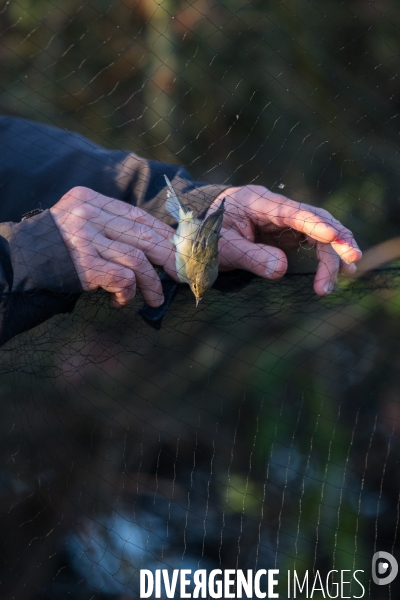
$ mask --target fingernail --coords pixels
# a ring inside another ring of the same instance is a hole
[[[356,273],[357,269],[357,267],[354,263],[350,263],[349,265],[349,269],[348,269],[351,274],[352,274]]]
[[[269,276],[275,273],[277,267],[278,259],[277,257],[273,257],[269,259],[267,263],[267,276]]]
[[[324,291],[326,295],[327,295],[331,294],[334,290],[335,288],[335,284],[332,282],[327,282],[324,286]]]

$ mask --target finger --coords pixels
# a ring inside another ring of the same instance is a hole
[[[354,247],[354,239],[351,233],[348,229],[343,228],[339,233],[335,240],[332,242],[332,246],[339,255],[344,263],[349,265],[360,260],[362,257],[362,253],[360,249]]]
[[[114,216],[109,215],[105,210],[93,221],[102,226],[104,235],[111,239],[122,241],[134,245],[137,240],[146,247],[152,247],[166,241],[166,237],[160,234],[158,230],[147,225],[133,221],[127,218]],[[169,227],[169,238],[173,238],[174,230]]]
[[[241,269],[248,270],[259,276],[270,279],[276,279],[282,277],[287,269],[287,260],[285,255],[280,249],[273,247],[260,244],[256,244],[238,235],[239,234],[233,229],[224,231],[219,244],[220,270]]]
[[[332,217],[319,213],[314,214],[309,210],[294,208],[287,206],[281,206],[279,212],[281,213],[284,225],[291,227],[303,233],[318,242],[327,243],[331,243],[333,248],[345,263],[356,262],[361,258],[362,254],[351,232]]]
[[[79,186],[68,191],[68,198],[75,198],[77,204],[73,208],[74,215],[79,217],[80,211],[82,214],[82,220],[94,219],[104,211],[113,216],[123,217],[132,222],[142,223],[155,230],[164,237],[171,236],[171,228],[166,224],[139,208],[122,201],[105,196],[91,189]]]
[[[357,267],[354,263],[348,264],[341,262],[340,271],[342,273],[351,276],[355,275],[355,274],[357,271]]]
[[[78,272],[84,291],[91,291],[101,288],[118,298],[120,298],[122,302],[126,303],[127,299],[133,298],[136,292],[136,280],[134,272],[129,268],[107,261],[99,256],[96,258],[90,257],[90,267],[84,266],[79,273],[79,267]]]
[[[339,256],[335,251],[330,244],[325,244],[317,243],[316,248],[318,261],[318,266],[314,282],[314,289],[317,294],[321,296],[327,296],[335,290],[337,283],[337,277],[341,263],[341,260]]]
[[[273,194],[268,191],[268,197],[259,197],[249,208],[256,223],[262,226],[271,222],[281,227],[290,227],[309,236],[318,242],[331,243],[344,262],[349,263],[359,261],[362,254],[354,238],[353,234],[331,215],[323,209],[298,203],[278,194]]]
[[[157,232],[161,236],[165,238],[169,238],[173,235],[174,231],[172,228],[155,217],[141,209],[121,201],[108,198],[109,202],[103,202],[103,210],[111,216],[126,219],[132,228],[132,223],[141,224],[153,231]]]
[[[154,268],[141,250],[129,246],[118,242],[111,242],[108,247],[104,247],[99,249],[100,256],[111,263],[117,264],[128,268],[134,272],[136,281],[141,291],[143,298],[148,305],[156,307],[160,306],[164,301],[163,292],[161,282]],[[119,297],[125,298],[127,291]]]
[[[175,246],[171,239],[166,239],[158,235],[157,233],[142,225],[135,224],[133,228],[131,227],[128,233],[118,233],[107,225],[102,233],[102,240],[99,235],[96,239],[96,247],[100,248],[101,246],[108,247],[110,241],[122,244],[125,248],[125,252],[129,253],[129,249],[136,248],[145,254],[150,262],[158,266],[162,266],[169,275],[177,280],[175,257]]]
[[[175,247],[172,241],[174,230],[169,227],[169,238],[165,237],[146,225],[128,220],[121,217],[117,217],[107,220],[106,213],[104,213],[96,219],[102,226],[101,234],[110,240],[117,241],[131,247],[137,248],[147,255],[151,262],[164,267],[171,275],[176,277],[175,264]]]
[[[110,294],[110,304],[115,308],[121,308],[129,303],[134,298],[136,293],[136,289],[127,288],[119,292]]]
[[[352,276],[357,272],[357,268],[356,264],[352,263],[348,263],[344,262],[341,258],[340,263],[339,272],[340,272],[346,275]],[[307,242],[310,246],[317,247],[320,243],[307,236],[306,242],[307,240]],[[332,249],[333,251],[333,247],[331,245]]]
[[[112,227],[103,210],[102,214],[97,216],[95,225],[93,222],[86,222],[82,228],[70,235],[68,241],[73,249],[78,246],[81,251],[84,249],[85,253],[95,256],[104,249],[109,248],[110,242],[117,241],[127,246],[123,251],[129,253],[130,249],[136,247],[144,253],[152,263],[163,267],[170,276],[177,279],[175,261],[175,247],[170,238],[166,239],[151,229],[144,225],[130,222],[126,220],[114,221]],[[100,224],[102,230],[97,229]]]

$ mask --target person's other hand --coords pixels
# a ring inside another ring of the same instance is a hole
[[[245,269],[265,278],[274,279],[282,277],[287,269],[287,258],[281,247],[287,250],[297,247],[303,242],[307,242],[316,248],[318,264],[314,285],[315,292],[322,296],[331,293],[335,288],[338,271],[348,274],[354,274],[356,270],[355,262],[361,259],[362,254],[351,232],[324,209],[296,202],[261,186],[249,185],[247,186],[227,189],[216,198],[210,208],[210,212],[219,207],[221,198],[226,197],[225,213],[219,246],[220,258],[220,270]],[[280,247],[259,242],[267,237],[274,243],[278,243]]]
[[[167,273],[176,278],[174,246],[171,241],[174,233],[173,229],[144,211],[127,203],[107,197],[85,187],[77,187],[70,190],[50,211],[71,256],[84,291],[90,291],[102,288],[110,293],[110,300],[113,306],[118,307],[125,305],[134,297],[138,285],[147,304],[156,307],[161,305],[164,300],[160,279],[151,263],[163,266]]]

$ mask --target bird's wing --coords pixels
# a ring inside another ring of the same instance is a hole
[[[222,226],[225,207],[225,199],[224,197],[219,208],[202,222],[193,241],[193,251],[195,252],[200,249],[204,249],[208,246],[217,244]]]
[[[168,187],[167,193],[166,208],[169,214],[175,218],[178,223],[179,223],[181,219],[180,210],[182,210],[184,216],[189,211],[181,203],[179,200],[171,183],[167,176],[164,174],[165,179]]]

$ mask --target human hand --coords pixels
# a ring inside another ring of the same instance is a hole
[[[267,279],[276,279],[282,277],[287,269],[287,259],[284,251],[274,245],[278,242],[279,246],[288,249],[298,248],[302,242],[316,247],[318,265],[313,287],[317,294],[322,296],[327,295],[335,289],[338,271],[351,275],[356,272],[355,262],[361,259],[362,254],[351,232],[324,209],[296,202],[273,192],[262,186],[250,185],[242,187],[230,188],[219,195],[211,205],[210,212],[218,208],[222,197],[226,197],[224,218],[219,245],[220,270],[245,269]],[[268,238],[269,244],[257,243]]]
[[[120,307],[128,303],[135,295],[138,285],[147,304],[156,307],[161,305],[164,300],[160,279],[151,263],[162,266],[168,274],[176,279],[175,260],[175,249],[171,241],[174,233],[173,229],[144,211],[127,203],[107,197],[85,187],[75,187],[68,192],[50,211],[70,254],[84,291],[90,291],[101,288],[110,293],[111,304],[116,307]]]

